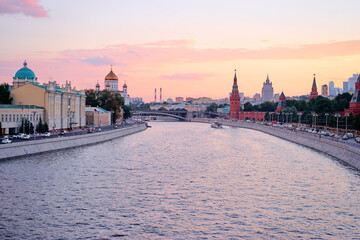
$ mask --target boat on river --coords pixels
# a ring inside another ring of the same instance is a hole
[[[218,122],[213,122],[211,125],[212,128],[222,128],[222,124]]]

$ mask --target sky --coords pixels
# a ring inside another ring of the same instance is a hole
[[[284,90],[286,96],[310,94],[314,73],[316,76],[319,93],[321,85],[334,81],[336,87],[342,87],[342,83],[355,73],[360,72],[360,1],[356,0],[311,0],[180,0],[78,0],[74,1],[66,0],[0,0],[0,83],[11,83],[14,75],[26,59],[29,68],[34,71],[40,83],[55,81],[62,85],[68,79],[78,89],[92,89],[98,81],[104,88],[104,78],[110,70],[110,64],[119,78],[119,87],[126,81],[130,97],[142,97],[146,101],[153,101],[155,88],[163,88],[163,98],[208,96],[216,99],[228,97],[232,87],[234,69],[237,69],[239,91],[251,97],[256,93],[261,93],[262,84],[268,73],[276,94]]]

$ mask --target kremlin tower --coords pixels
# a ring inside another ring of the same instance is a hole
[[[233,119],[239,119],[240,105],[240,99],[237,82],[236,71],[235,69],[235,74],[234,79],[233,86],[230,98],[230,118]]]
[[[355,84],[355,91],[350,103],[350,107],[349,109],[345,109],[345,114],[349,114],[352,113],[355,117],[355,115],[360,114],[360,75],[359,75],[357,80]]]
[[[312,92],[311,90],[309,101],[310,100],[314,98],[317,98],[318,96],[317,88],[316,84],[315,73],[314,76],[312,88]]]
[[[276,109],[276,113],[279,112],[280,112],[284,109],[286,108],[286,98],[283,92],[283,90],[281,94],[282,95],[280,95],[278,104]]]

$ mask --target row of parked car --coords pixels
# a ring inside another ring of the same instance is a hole
[[[1,143],[4,144],[12,143],[13,140],[18,139],[24,140],[28,140],[30,139],[30,135],[22,133],[20,133],[16,135],[11,135],[5,136],[1,139]],[[42,137],[46,138],[51,136],[52,135],[48,132],[44,133],[42,133],[41,136]]]

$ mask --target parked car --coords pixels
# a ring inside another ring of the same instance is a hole
[[[41,136],[44,137],[49,137],[52,135],[48,132],[44,132],[46,133],[42,133]]]
[[[348,140],[350,138],[346,135],[345,135],[341,138],[344,140]]]
[[[4,137],[2,140],[2,144],[7,144],[12,142],[12,140],[7,137]]]
[[[360,143],[360,137],[355,138],[355,141],[358,143]]]
[[[100,132],[103,130],[100,128],[98,128],[97,131]]]
[[[29,140],[30,139],[30,135],[27,134],[23,134],[21,138],[23,140]]]
[[[59,133],[59,135],[66,135],[67,131],[65,130],[61,130]]]
[[[10,135],[9,138],[10,139],[12,140],[17,139],[17,135]]]
[[[87,131],[87,133],[93,133],[93,129],[92,128],[88,128]]]

